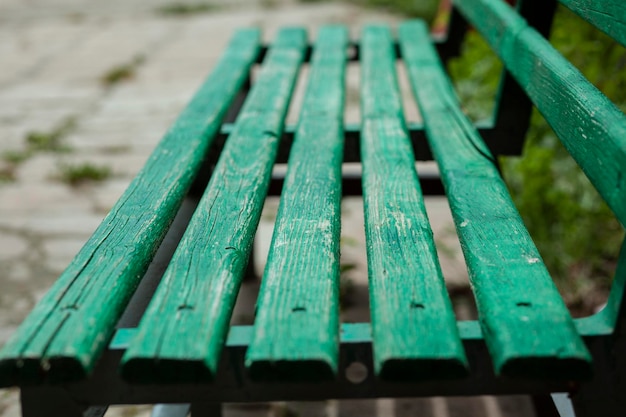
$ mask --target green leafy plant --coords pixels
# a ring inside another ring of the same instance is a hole
[[[156,9],[156,13],[167,16],[185,16],[197,14],[210,12],[217,9],[217,5],[210,3],[174,3],[162,6]]]
[[[420,17],[428,21],[432,21],[435,16],[439,4],[439,0],[354,0],[347,0],[347,2],[352,3],[366,7],[372,7],[386,10],[390,12],[402,14],[413,17]],[[318,3],[328,0],[299,0],[303,3]]]
[[[38,152],[68,152],[72,149],[63,143],[63,139],[75,128],[76,122],[75,117],[67,117],[61,121],[58,125],[48,131],[34,131],[27,133],[24,139],[25,147],[23,150],[10,150],[4,151],[1,155],[2,166],[0,166],[0,182],[4,183],[15,181],[15,172],[18,166],[30,158]]]
[[[6,183],[15,181],[15,177],[14,170],[9,167],[2,167],[4,168],[0,168],[0,183]]]
[[[130,62],[118,65],[110,69],[101,76],[100,80],[103,85],[107,87],[113,86],[121,82],[129,80],[135,77],[137,68],[146,60],[142,55],[136,55]]]
[[[66,152],[71,149],[62,143],[62,141],[67,134],[75,128],[76,120],[74,117],[68,117],[50,131],[37,131],[29,132],[25,138],[28,153],[21,155],[23,161],[28,155],[38,151]],[[12,155],[18,159],[21,157],[16,154]]]
[[[59,176],[62,181],[72,186],[76,186],[90,182],[97,182],[105,180],[111,176],[112,172],[111,168],[106,166],[99,166],[88,163],[82,163],[78,164],[64,164],[59,166]]]

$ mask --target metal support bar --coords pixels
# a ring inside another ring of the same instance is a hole
[[[513,143],[508,139],[515,135],[510,129],[495,129],[490,126],[477,125],[476,128],[490,150],[495,155],[520,155],[521,149],[518,144]],[[409,125],[408,130],[416,161],[429,161],[433,159],[426,137],[425,129],[420,125]],[[344,129],[345,142],[344,147],[344,163],[360,162],[360,127],[353,125],[347,125]],[[286,126],[281,139],[281,144],[275,163],[287,163],[289,155],[294,139],[296,126]],[[225,124],[215,139],[210,154],[211,161],[216,162],[228,136],[235,126],[229,124]]]
[[[378,379],[373,373],[371,329],[368,323],[342,324],[340,352],[339,374],[336,379],[322,384],[315,383],[263,382],[251,380],[244,365],[245,353],[252,336],[252,326],[232,326],[219,366],[215,381],[165,385],[132,385],[121,379],[118,372],[119,362],[135,329],[120,330],[98,364],[93,374],[86,380],[79,383],[23,389],[26,397],[30,396],[32,402],[43,403],[50,398],[66,398],[72,404],[111,404],[200,403],[291,401],[312,401],[332,399],[344,399],[385,398],[474,395],[543,395],[555,392],[581,392],[586,386],[596,384],[600,387],[606,381],[602,374],[596,375],[594,381],[586,382],[511,379],[494,375],[491,364],[491,359],[476,322],[466,322],[460,329],[471,370],[469,377],[463,379],[442,381],[390,382]],[[594,362],[603,363],[602,358],[597,357],[599,346],[609,346],[611,336],[584,336],[585,341],[594,355]],[[355,362],[363,364],[367,370],[367,377],[359,383],[353,383],[346,377],[346,369]],[[624,397],[622,393],[614,392],[618,397]]]
[[[494,118],[494,130],[509,132],[505,137],[508,144],[514,148],[517,155],[521,153],[526,135],[529,128],[533,105],[525,92],[507,70],[503,69],[496,103]],[[518,13],[526,19],[529,25],[536,29],[539,33],[548,39],[556,7],[556,0],[519,0],[518,5]],[[497,148],[494,153],[498,155],[504,155]]]
[[[191,417],[222,417],[222,408],[221,404],[217,403],[195,402],[191,404]]]
[[[69,417],[83,417],[90,407],[85,403],[78,402],[73,398],[69,392],[61,387],[40,386],[38,387],[21,387],[20,398],[23,417],[56,417],[60,416]],[[103,404],[98,402],[90,404]],[[99,411],[103,407],[97,407]],[[106,411],[106,406],[103,410]]]

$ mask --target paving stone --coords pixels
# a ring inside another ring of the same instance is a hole
[[[93,193],[93,209],[96,213],[100,213],[104,214],[108,213],[127,188],[130,183],[130,179],[115,179],[107,182],[98,188],[97,192]]]
[[[0,391],[0,412],[3,417],[21,417],[21,411],[19,399],[19,390],[15,389],[9,389]]]
[[[35,187],[42,183],[50,182],[52,177],[55,175],[58,169],[59,161],[59,157],[56,153],[44,153],[38,154],[21,163],[16,169],[16,177],[20,184],[20,187],[27,187],[27,184],[33,184]]]
[[[78,210],[89,211],[91,204],[88,195],[64,184],[48,181],[35,184],[22,184],[18,182],[0,185],[0,225],[12,225],[11,217],[15,219],[17,224],[23,220],[38,216],[53,215],[60,213],[70,213]]]
[[[55,22],[46,21],[23,25],[18,32],[9,26],[0,26],[0,54],[3,58],[3,70],[0,74],[0,87],[9,83],[31,75],[49,59],[56,54],[60,53],[77,40],[84,28],[77,25],[69,25],[64,22]]]
[[[12,260],[18,257],[24,253],[28,248],[28,242],[24,238],[11,234],[4,232],[0,232],[0,262],[3,261]]]
[[[425,202],[427,211],[433,231],[439,257],[444,277],[448,286],[456,288],[469,287],[469,280],[463,254],[461,248],[455,229],[448,203],[446,197],[433,196],[425,198]]]
[[[80,166],[84,164],[88,164],[97,167],[109,169],[112,178],[134,178],[139,171],[144,165],[149,155],[144,155],[133,153],[113,153],[106,155],[102,154],[82,153],[75,152],[64,157],[60,161],[60,166],[59,173],[64,170],[63,166]]]
[[[71,261],[84,245],[87,239],[83,237],[79,238],[48,238],[43,241],[43,250],[46,255],[45,262],[45,266],[50,270],[58,274],[65,270]]]
[[[103,215],[95,214],[88,212],[69,212],[65,213],[58,213],[52,214],[46,217],[38,217],[29,219],[23,226],[28,232],[45,237],[50,236],[73,236],[82,237],[84,240],[93,233],[102,220]]]

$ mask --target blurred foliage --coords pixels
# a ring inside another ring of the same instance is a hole
[[[437,11],[439,0],[422,0],[418,1],[414,0],[396,0],[392,1],[386,0],[353,0],[355,3],[364,4],[371,7],[383,7],[393,12],[405,14],[414,17],[421,17],[431,22]]]
[[[91,182],[100,182],[109,178],[112,174],[111,168],[107,166],[98,166],[85,162],[87,163],[73,164],[63,164],[59,166],[59,179],[64,182],[72,186],[77,186]]]
[[[588,313],[600,303],[610,284],[624,231],[610,210],[562,145],[541,115],[534,111],[522,158],[501,158],[503,173],[518,208],[545,262],[569,306],[579,313]],[[559,51],[622,110],[626,109],[626,49],[565,8],[560,6],[556,15],[550,41]],[[449,70],[467,114],[475,120],[491,117],[502,66],[478,33],[471,31],[466,39],[462,56],[450,62]]]
[[[217,5],[210,3],[192,3],[174,2],[176,3],[167,4],[156,9],[156,13],[166,16],[186,16],[205,13],[211,12],[219,8]]]
[[[429,21],[433,20],[437,11],[440,0],[347,0],[347,2],[357,4],[362,6],[383,9],[390,12],[402,14],[413,17],[419,17]],[[303,3],[317,3],[329,0],[299,0]]]

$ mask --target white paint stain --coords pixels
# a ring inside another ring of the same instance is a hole
[[[539,258],[533,257],[531,258],[527,258],[528,263],[530,264],[534,264],[539,262],[540,260]]]
[[[464,221],[460,224],[460,227],[464,228],[465,227],[468,225],[469,221],[466,220]]]

